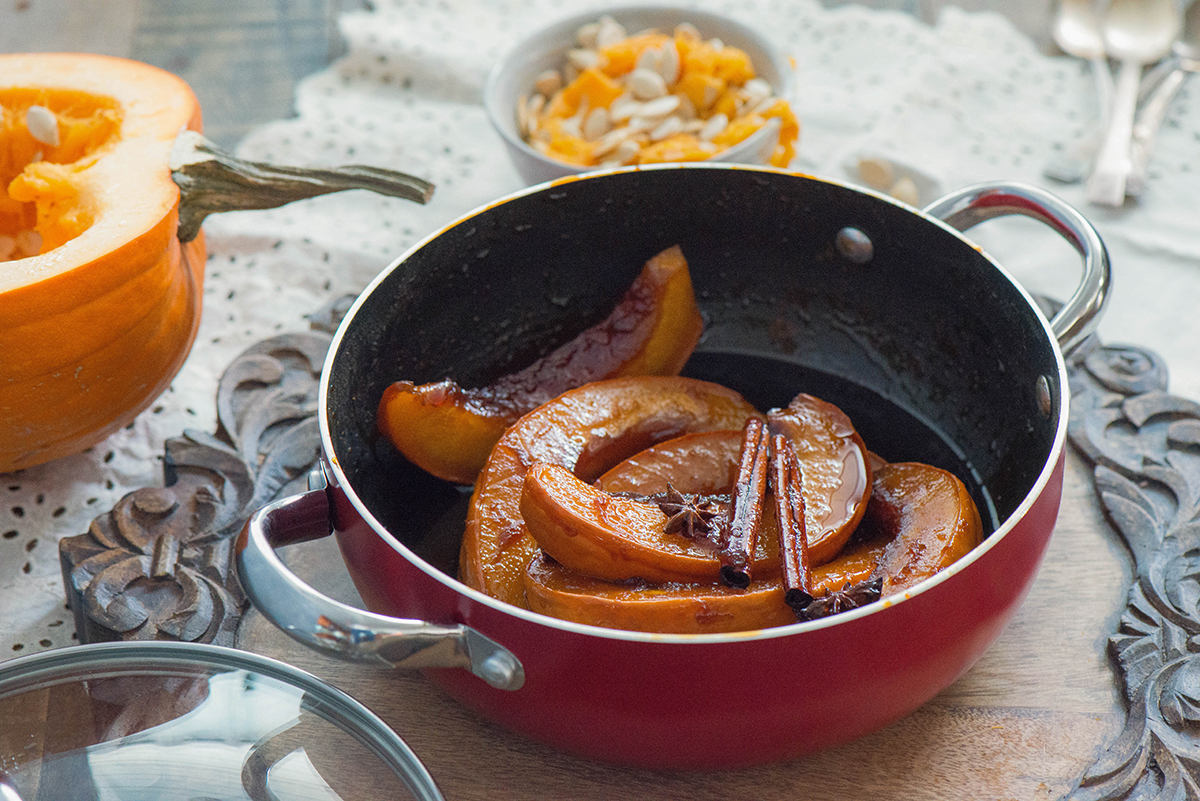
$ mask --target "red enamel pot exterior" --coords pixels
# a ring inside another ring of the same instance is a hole
[[[455,620],[485,632],[497,632],[506,646],[524,658],[526,684],[516,692],[496,689],[462,669],[430,671],[431,678],[455,697],[488,718],[532,738],[580,755],[635,767],[698,769],[731,768],[805,755],[855,739],[913,711],[961,676],[999,635],[1027,593],[1049,541],[1061,497],[1063,460],[1061,456],[1028,510],[1005,536],[987,543],[988,553],[960,569],[953,581],[942,581],[913,597],[878,610],[778,630],[765,637],[724,637],[712,642],[631,641],[556,625],[484,604],[431,578],[357,515],[342,496],[337,504],[338,540],[351,573],[369,609],[403,618],[444,619],[449,608]]]
[[[422,242],[381,275],[355,304],[334,340],[322,383],[323,486],[259,512],[242,535],[238,562],[246,592],[267,617],[304,642],[348,659],[422,668],[454,697],[500,724],[566,751],[606,761],[655,768],[728,768],[794,757],[855,739],[913,711],[963,674],[998,636],[1029,590],[1051,535],[1061,498],[1069,391],[1061,349],[1074,347],[1093,328],[1107,296],[1108,266],[1102,243],[1082,217],[1042,191],[1011,185],[967,189],[921,212],[849,187],[768,169],[693,165],[610,173],[534,188],[471,214]],[[886,433],[919,422],[937,432],[971,475],[990,534],[972,554],[906,593],[830,618],[767,630],[721,635],[660,635],[608,630],[556,620],[498,602],[456,581],[454,562],[468,495],[412,468],[373,433],[379,389],[394,379],[486,381],[590,324],[654,251],[682,243],[706,320],[706,335],[688,369],[731,386],[762,407],[805,390],[792,379],[822,381],[826,399],[844,406],[872,449],[894,447],[908,457],[920,434],[888,445]],[[1049,324],[1021,288],[957,231],[994,215],[1026,213],[1058,229],[1084,255],[1084,278],[1075,294]],[[270,552],[270,544],[327,533],[331,527],[369,613],[354,612],[301,587]],[[874,415],[872,401],[885,396],[908,416]],[[778,366],[783,377],[779,388],[762,383]]]

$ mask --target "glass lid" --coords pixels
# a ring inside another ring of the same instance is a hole
[[[116,642],[64,648],[0,663],[0,801],[281,801],[330,801],[358,799],[408,799],[442,801],[443,795],[408,745],[365,706],[317,678],[280,662],[230,648],[179,642]]]

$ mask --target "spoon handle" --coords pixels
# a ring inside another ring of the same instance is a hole
[[[1087,199],[1093,203],[1117,207],[1123,205],[1126,191],[1126,183],[1131,168],[1130,147],[1138,89],[1143,65],[1137,60],[1126,59],[1121,62],[1116,84],[1111,117],[1096,165],[1087,185]]]
[[[1114,82],[1107,58],[1101,56],[1089,59],[1097,94],[1097,112],[1102,126],[1109,121],[1113,105]]]
[[[1167,74],[1149,96],[1137,118],[1133,129],[1130,155],[1132,164],[1127,183],[1127,193],[1133,196],[1139,195],[1144,188],[1148,164],[1152,155],[1158,130],[1164,120],[1170,104],[1178,90],[1184,83],[1188,73],[1179,67]]]

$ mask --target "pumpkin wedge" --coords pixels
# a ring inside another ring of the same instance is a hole
[[[702,334],[702,319],[696,305],[687,262],[677,245],[651,258],[608,317],[524,369],[504,377],[489,387],[467,390],[449,379],[422,385],[400,380],[386,389],[380,402],[377,418],[380,430],[410,462],[439,477],[465,485],[473,482],[503,431],[521,416],[567,390],[595,380],[625,376],[678,374]]]
[[[0,261],[0,472],[15,470],[82,450],[128,423],[167,387],[189,350],[198,326],[205,253],[203,237],[182,245],[176,235],[179,193],[168,168],[168,156],[180,129],[201,129],[201,109],[188,84],[163,70],[127,60],[80,54],[0,54],[0,235],[25,247],[8,250],[8,261]]]
[[[645,376],[617,378],[594,382],[572,390],[522,416],[500,437],[479,474],[470,503],[460,554],[460,578],[465,584],[510,604],[527,608],[523,576],[527,565],[539,548],[524,526],[520,513],[521,496],[527,470],[536,462],[554,463],[571,470],[582,479],[589,482],[623,459],[661,441],[696,431],[739,429],[758,412],[739,393],[716,384],[682,377]]]
[[[665,494],[670,487],[681,493],[692,495],[729,494],[736,479],[739,459],[744,434],[739,430],[692,433],[659,443],[620,462],[595,481],[595,487],[610,493],[633,493],[645,495]]]
[[[783,587],[779,580],[754,582],[746,589],[731,588],[718,582],[655,584],[634,581],[622,583],[607,582],[571,571],[539,553],[527,567],[524,578],[529,607],[532,611],[573,622],[622,630],[690,634],[721,633],[775,627],[797,622],[796,616],[785,603]]]
[[[527,530],[544,552],[568,568],[582,574],[612,581],[635,579],[658,582],[717,581],[721,565],[712,547],[700,541],[666,530],[667,517],[657,504],[611,494],[579,480],[570,470],[556,464],[535,463],[526,474],[519,507]],[[777,525],[768,517],[758,538],[753,568],[756,575],[779,574]]]
[[[949,472],[921,463],[892,463],[879,470],[874,481],[872,496],[862,528],[869,539],[885,539],[887,543],[878,557],[875,575],[883,578],[882,595],[887,596],[908,589],[952,564],[982,541],[982,524],[978,509],[962,481]]]
[[[802,469],[803,494],[805,499],[805,527],[811,564],[815,566],[829,561],[841,550],[862,519],[872,492],[872,472],[865,445],[849,417],[836,406],[807,394],[796,395],[786,408],[772,410],[766,415],[771,432],[786,435],[792,442]]]

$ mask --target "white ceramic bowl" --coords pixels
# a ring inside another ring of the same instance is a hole
[[[605,15],[611,16],[631,33],[651,28],[670,33],[680,23],[691,22],[705,39],[716,37],[726,44],[745,51],[753,63],[756,73],[773,87],[775,95],[790,100],[792,69],[787,57],[758,32],[729,18],[697,10],[664,6],[641,5],[593,10],[555,23],[522,40],[498,62],[491,72],[485,86],[484,103],[490,122],[503,139],[519,174],[530,185],[595,169],[568,164],[545,156],[524,141],[518,129],[516,111],[520,96],[531,94],[536,76],[545,70],[562,68],[569,49],[576,47],[576,33],[580,27]],[[713,156],[709,161],[736,163],[767,164],[777,142],[775,126],[766,126],[739,143]]]

